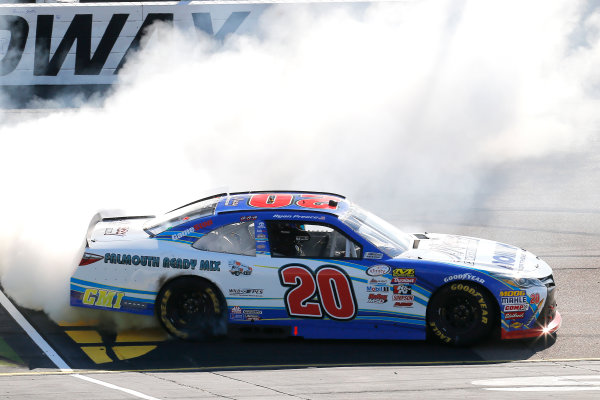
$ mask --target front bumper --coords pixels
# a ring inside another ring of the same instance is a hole
[[[562,322],[562,318],[560,314],[557,310],[555,295],[556,288],[552,282],[552,285],[548,287],[548,292],[546,302],[533,327],[529,329],[508,331],[502,327],[501,336],[502,339],[516,339],[538,337],[556,332],[560,327]]]

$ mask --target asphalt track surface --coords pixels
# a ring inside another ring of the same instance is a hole
[[[489,179],[498,183],[491,192],[482,191],[480,208],[454,214],[451,209],[436,215],[396,215],[386,216],[400,226],[421,226],[432,232],[456,233],[487,238],[517,244],[544,258],[553,267],[558,289],[558,304],[564,322],[556,338],[504,342],[492,340],[472,348],[451,348],[428,342],[370,341],[337,341],[285,339],[253,339],[234,337],[207,343],[189,343],[168,339],[161,331],[153,330],[112,333],[93,325],[55,324],[42,313],[19,309],[25,317],[70,369],[60,370],[23,331],[6,310],[0,307],[0,398],[77,399],[180,399],[185,398],[218,399],[320,399],[451,398],[536,399],[552,396],[560,398],[600,398],[600,274],[600,140],[595,140],[585,149],[543,159],[513,163],[490,173]]]

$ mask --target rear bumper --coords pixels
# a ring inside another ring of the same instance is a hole
[[[538,326],[534,328],[524,330],[506,331],[503,327],[501,334],[501,339],[516,339],[538,337],[556,332],[560,327],[562,322],[562,318],[559,312],[557,310],[553,319],[545,326]]]

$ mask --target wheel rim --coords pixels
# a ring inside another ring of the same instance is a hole
[[[449,300],[447,304],[441,309],[441,316],[450,328],[457,332],[466,331],[470,329],[475,325],[479,323],[480,316],[479,313],[478,304],[470,296],[455,296]]]
[[[174,295],[169,302],[167,317],[176,328],[182,330],[187,330],[200,327],[205,324],[214,314],[214,308],[211,300],[206,292],[195,290],[187,290]]]

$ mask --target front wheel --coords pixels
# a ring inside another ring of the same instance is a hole
[[[179,338],[189,340],[203,340],[212,338],[226,333],[227,306],[225,300],[219,290],[210,282],[196,278],[179,278],[170,282],[161,290],[156,303],[156,311],[161,325],[172,335]]]
[[[431,299],[427,311],[427,324],[430,333],[444,343],[456,345],[469,345],[480,341],[489,335],[496,321],[496,312],[492,297],[480,286],[470,282],[456,282],[441,288]]]

